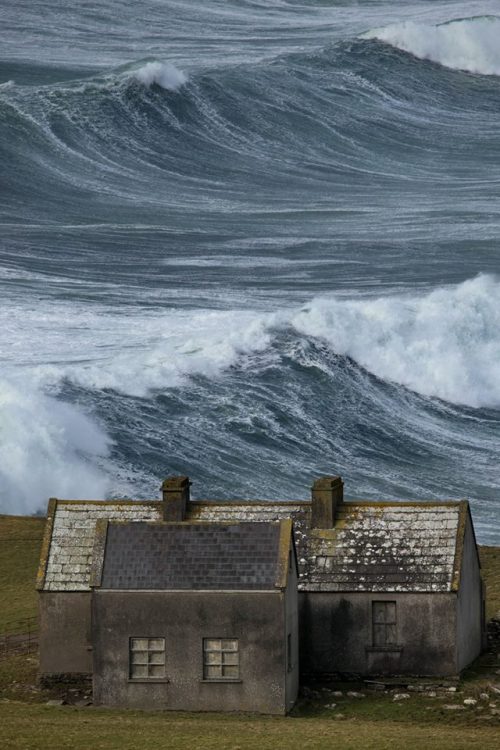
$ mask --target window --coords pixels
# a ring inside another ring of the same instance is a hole
[[[129,665],[130,663],[129,675],[131,679],[156,679],[165,677],[165,638],[130,638],[129,655]]]
[[[239,679],[239,648],[237,639],[223,639],[205,638],[203,641],[203,678],[208,680],[213,679],[219,680],[230,679]]]
[[[396,645],[397,641],[396,624],[396,601],[373,601],[372,606],[373,646],[385,646]]]

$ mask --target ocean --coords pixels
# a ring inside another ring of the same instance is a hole
[[[313,479],[322,474],[341,473],[348,499],[470,499],[479,542],[500,544],[500,9],[499,2],[271,0],[108,0],[71,4],[61,0],[0,0],[0,513],[43,513],[49,496],[158,498],[161,480],[169,474],[189,474],[194,498],[306,499]]]

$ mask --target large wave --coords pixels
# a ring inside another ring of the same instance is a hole
[[[488,75],[500,75],[500,18],[493,16],[456,20],[435,26],[427,24],[408,21],[369,31],[363,35],[363,38],[380,40],[409,53],[418,58],[430,60],[452,69]]]
[[[388,296],[371,299],[342,299],[335,297],[317,297],[300,309],[283,309],[273,312],[253,310],[150,311],[136,307],[122,312],[102,307],[90,308],[51,305],[47,310],[17,310],[8,305],[4,309],[4,338],[13,358],[12,369],[20,360],[40,385],[52,387],[66,380],[92,390],[108,389],[135,396],[145,396],[151,391],[184,386],[190,377],[197,376],[213,379],[257,352],[269,351],[275,357],[281,357],[278,340],[280,331],[325,341],[334,353],[351,359],[377,377],[403,386],[420,394],[474,407],[500,405],[500,281],[492,276],[482,275],[455,286],[442,288],[417,296]],[[33,335],[44,344],[44,350],[33,347]],[[60,322],[65,320],[65,329],[60,330]]]
[[[304,334],[324,338],[338,354],[347,355],[379,378],[403,385],[423,395],[435,396],[447,401],[474,407],[500,405],[500,283],[494,277],[483,275],[454,287],[439,289],[422,296],[386,297],[361,301],[344,301],[318,298],[292,318],[293,326]]]
[[[44,394],[29,382],[14,382],[1,378],[0,383],[0,512],[23,514],[42,510],[48,496],[55,496],[79,498],[92,497],[103,497],[110,489],[110,481],[95,463],[108,455],[110,441],[100,427],[75,407]]]

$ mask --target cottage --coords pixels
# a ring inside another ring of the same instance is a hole
[[[292,520],[298,560],[299,658],[301,674],[322,677],[392,675],[448,676],[457,674],[481,652],[484,636],[484,598],[478,553],[469,506],[466,501],[441,503],[344,501],[341,477],[323,477],[313,484],[311,502],[254,501],[250,502],[191,501],[188,477],[173,477],[163,482],[161,502],[50,500],[37,586],[40,594],[40,672],[45,680],[67,674],[95,674],[97,694],[107,678],[104,640],[97,644],[103,618],[117,612],[110,604],[124,596],[123,605],[132,621],[140,596],[164,597],[178,596],[169,588],[153,586],[151,557],[147,563],[149,572],[136,594],[132,572],[127,572],[128,558],[123,560],[126,589],[117,586],[118,579],[105,577],[107,555],[115,554],[101,544],[102,523],[108,522],[108,534],[118,520],[127,529],[148,527],[169,528],[169,524],[201,525],[246,524],[258,529],[288,519]],[[155,639],[158,634],[137,631],[129,637]],[[206,602],[213,592],[201,587],[198,593]],[[161,568],[165,557],[155,557]],[[203,636],[196,624],[198,643]],[[182,589],[186,603],[189,597],[186,589]]]
[[[284,714],[294,705],[298,691],[298,626],[296,561],[291,519],[276,523],[202,522],[98,522],[91,583],[92,589],[91,641],[93,645],[93,702],[100,705],[183,710],[242,710]]]

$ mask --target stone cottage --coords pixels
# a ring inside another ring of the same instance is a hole
[[[242,710],[284,714],[294,705],[298,691],[298,625],[296,556],[292,534],[292,521],[288,519],[280,522],[250,523],[228,522],[98,522],[90,584],[93,589],[91,625],[91,641],[93,648],[93,698],[96,705],[185,710]]]
[[[448,676],[457,674],[481,652],[485,629],[484,600],[479,558],[469,506],[466,501],[441,503],[344,501],[341,477],[324,477],[313,483],[311,502],[237,501],[191,501],[188,477],[172,477],[162,484],[162,501],[50,501],[37,584],[40,596],[40,671],[43,679],[70,674],[89,675],[106,662],[97,662],[100,649],[96,618],[103,615],[103,598],[115,596],[116,581],[106,589],[96,584],[95,571],[104,560],[99,530],[104,522],[123,522],[128,529],[138,522],[174,524],[271,524],[291,518],[298,560],[299,659],[301,674],[327,678],[333,675],[360,676],[391,675]],[[155,589],[153,596],[168,596],[169,589]]]

